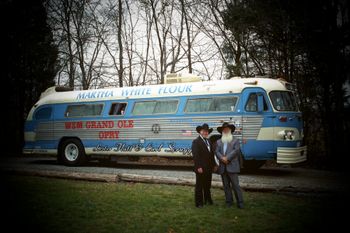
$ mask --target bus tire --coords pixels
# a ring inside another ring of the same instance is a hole
[[[71,139],[67,139],[62,142],[59,148],[58,159],[59,163],[61,161],[64,165],[71,166],[76,166],[84,164],[87,161],[84,148],[80,140],[75,138],[69,138]]]

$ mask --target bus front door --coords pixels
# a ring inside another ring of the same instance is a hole
[[[274,138],[274,124],[275,118],[267,97],[266,92],[260,88],[246,88],[242,94],[243,98],[242,113],[242,151],[245,161],[253,161],[260,166],[265,163],[266,160],[274,158],[276,152],[275,150],[273,136]]]

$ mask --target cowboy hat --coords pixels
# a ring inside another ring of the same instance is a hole
[[[222,126],[217,128],[217,130],[221,135],[224,128],[229,128],[231,129],[231,133],[233,133],[235,130],[235,126],[232,124],[230,124],[226,122],[224,122]]]
[[[197,125],[196,130],[199,134],[202,129],[207,130],[209,134],[214,130],[211,128],[209,128],[208,124],[204,123],[202,126],[198,126]]]

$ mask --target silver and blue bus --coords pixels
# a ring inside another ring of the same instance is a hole
[[[92,158],[117,160],[123,158],[135,160],[146,157],[191,160],[191,142],[197,137],[196,126],[208,123],[210,127],[216,128],[224,122],[229,122],[237,126],[234,135],[240,140],[242,154],[245,161],[261,165],[267,160],[274,160],[282,164],[293,164],[305,161],[307,149],[303,142],[303,121],[292,85],[282,80],[263,78],[234,78],[226,80],[175,83],[169,84],[75,91],[56,87],[52,87],[43,92],[39,100],[32,108],[28,115],[25,125],[25,144],[23,152],[29,154],[50,154],[56,156],[61,163],[68,165],[79,165]],[[221,136],[214,130],[210,137],[214,142]]]

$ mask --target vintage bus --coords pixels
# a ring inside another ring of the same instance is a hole
[[[29,113],[25,124],[25,140],[24,153],[51,154],[56,156],[61,163],[68,165],[79,165],[91,158],[98,159],[110,159],[118,161],[119,158],[127,158],[134,161],[147,157],[191,160],[191,144],[193,139],[197,137],[196,126],[208,123],[210,127],[215,128],[210,138],[214,141],[220,137],[216,129],[224,122],[233,123],[236,127],[234,134],[241,141],[241,149],[244,160],[257,167],[262,165],[266,160],[277,160],[277,163],[290,164],[306,161],[306,147],[303,143],[303,126],[302,115],[298,108],[296,97],[291,84],[281,80],[265,78],[235,78],[226,80],[186,82],[158,85],[76,91],[72,91],[57,87],[52,87],[43,92],[39,100],[33,107]]]

